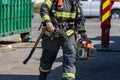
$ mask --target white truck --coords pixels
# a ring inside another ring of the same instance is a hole
[[[86,17],[100,17],[100,12],[101,14],[100,10],[101,6],[101,0],[81,0],[81,4],[83,11],[83,15]],[[114,2],[114,3],[111,10],[111,17],[114,18],[120,18],[120,2]]]

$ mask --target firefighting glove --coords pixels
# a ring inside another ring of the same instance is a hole
[[[61,40],[66,41],[68,41],[68,38],[66,33],[64,33],[66,32],[58,28],[55,28],[51,22],[47,22],[46,25],[47,30],[51,33],[51,37],[53,37],[53,34],[59,34]]]
[[[60,28],[55,28],[55,33],[58,33],[60,37],[60,39],[64,41],[68,41],[68,37],[64,30],[58,29]]]
[[[88,38],[86,32],[79,34],[81,35],[81,39],[84,41],[88,41]]]

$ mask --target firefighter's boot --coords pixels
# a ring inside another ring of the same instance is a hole
[[[47,74],[49,73],[45,73],[41,72],[39,76],[39,80],[46,80],[47,78]]]

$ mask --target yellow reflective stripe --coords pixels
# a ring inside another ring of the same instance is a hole
[[[50,8],[51,8],[52,4],[51,0],[46,0],[44,3]]]
[[[50,32],[47,31],[47,29],[44,33],[48,36],[50,36]],[[54,37],[59,37],[59,35],[55,34]]]
[[[48,36],[50,36],[50,33],[46,30],[44,33]]]
[[[63,73],[62,77],[63,75],[63,78],[73,78],[74,79],[75,78],[75,74],[74,73],[66,72],[68,73]]]
[[[106,12],[102,17],[102,22],[103,22],[107,19],[109,18],[110,14],[110,10]]]
[[[105,9],[109,4],[110,6],[110,0],[106,0],[103,4],[103,8],[101,9]]]
[[[66,31],[67,36],[71,36],[74,32],[74,30],[72,29],[70,29]],[[50,32],[47,31],[47,29],[44,33],[48,36],[50,36]],[[55,34],[54,37],[59,37],[59,35]]]
[[[72,12],[59,12],[57,11],[53,14],[57,17],[61,17],[66,18],[75,18],[76,16],[76,12],[70,13]]]
[[[46,70],[45,70],[41,67],[39,67],[40,71],[44,72],[48,72],[52,69]]]
[[[80,8],[78,8],[77,11],[80,12]]]
[[[50,20],[50,17],[48,15],[44,15],[42,18],[42,21]]]
[[[74,32],[74,30],[72,29],[70,29],[66,31],[67,36],[71,36]]]
[[[85,30],[85,26],[83,26],[79,28],[78,31],[82,31]]]
[[[66,31],[67,36],[71,36],[74,32],[74,30],[72,29],[70,29]],[[47,29],[44,33],[48,36],[50,36],[50,32],[47,31]],[[54,35],[54,37],[59,37],[59,35]]]

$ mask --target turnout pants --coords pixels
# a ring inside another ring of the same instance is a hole
[[[56,37],[52,39],[50,38],[52,37],[43,37],[42,44],[43,52],[42,50],[42,55],[40,59],[40,69],[39,67],[40,71],[40,75],[44,74],[47,75],[51,70],[52,65],[56,58],[58,52],[60,48],[61,47],[63,51],[63,65],[62,76],[62,80],[75,80],[75,75],[76,71],[75,62],[76,58],[75,60],[76,51],[74,45],[73,45],[75,41],[75,39],[74,35],[68,38],[70,39],[67,41],[63,41],[59,39],[61,38],[56,38]],[[40,80],[43,80],[42,79],[41,77]],[[46,80],[46,78],[43,79],[44,80]]]

